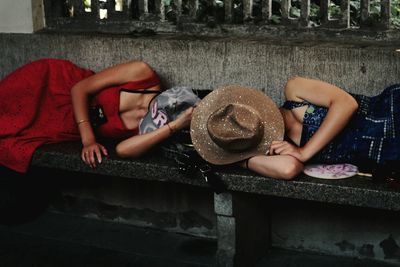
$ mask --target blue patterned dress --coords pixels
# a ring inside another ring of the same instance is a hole
[[[350,163],[357,164],[364,162],[372,161],[378,163],[382,163],[393,160],[400,160],[400,84],[396,84],[385,89],[381,94],[371,97],[352,94],[358,103],[359,107],[356,113],[345,128],[324,148],[311,159],[311,162],[332,164],[337,163]],[[300,102],[290,101],[286,101],[282,107],[286,109],[292,109],[306,105],[308,106],[303,119],[303,126],[300,146],[304,146],[319,128],[328,111],[327,108],[314,105],[306,101]]]

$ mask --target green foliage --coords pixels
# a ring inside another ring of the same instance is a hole
[[[86,8],[90,8],[91,6],[90,0],[84,0],[83,3],[84,3],[84,7]]]
[[[390,21],[392,26],[398,29],[400,29],[400,0],[392,0],[391,5],[391,17]]]

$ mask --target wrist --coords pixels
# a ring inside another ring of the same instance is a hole
[[[79,120],[76,122],[79,127],[81,124],[89,123],[90,125],[90,120],[88,119],[81,119],[83,120]]]
[[[175,133],[177,129],[176,130],[176,126],[171,123],[173,122],[168,123],[166,124],[169,130],[171,135]]]
[[[92,144],[95,143],[96,143],[96,139],[94,138],[82,138],[82,142],[83,146],[87,146]]]
[[[306,147],[307,146],[304,146],[299,149],[299,150],[301,157],[301,162],[303,162],[303,163],[307,161],[312,158],[313,154],[308,151]]]

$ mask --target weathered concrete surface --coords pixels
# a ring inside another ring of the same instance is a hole
[[[279,201],[275,200],[271,206],[271,232],[272,246],[301,251],[311,251],[323,254],[345,256],[355,258],[362,258],[390,262],[399,267],[400,261],[400,231],[399,227],[400,221],[400,214],[381,210],[356,208],[348,206],[339,206],[326,204],[287,200],[283,201]]]
[[[98,71],[110,65],[134,59],[144,60],[153,66],[162,77],[165,86],[184,85],[199,89],[212,89],[222,85],[236,83],[264,90],[280,104],[283,98],[281,89],[288,78],[294,75],[301,75],[328,81],[355,93],[376,94],[386,86],[397,82],[400,75],[400,53],[395,51],[400,45],[392,42],[387,44],[359,43],[343,43],[287,42],[280,40],[236,40],[224,38],[190,38],[163,36],[148,37],[95,35],[83,34],[64,35],[58,34],[0,34],[0,78],[23,64],[35,59],[49,57],[68,59],[83,67]]]
[[[216,237],[215,216],[213,212],[212,192],[204,188],[195,187],[172,183],[159,183],[122,178],[115,176],[91,175],[80,173],[66,172],[56,178],[65,185],[62,191],[51,206],[51,210],[68,214],[112,222],[165,230],[170,232],[183,233],[203,237]]]

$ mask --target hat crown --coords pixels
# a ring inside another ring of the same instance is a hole
[[[207,129],[211,139],[219,146],[224,149],[230,151],[244,151],[257,146],[263,138],[264,128],[260,115],[255,109],[248,105],[234,103],[230,103],[218,109],[211,114],[207,121]]]

